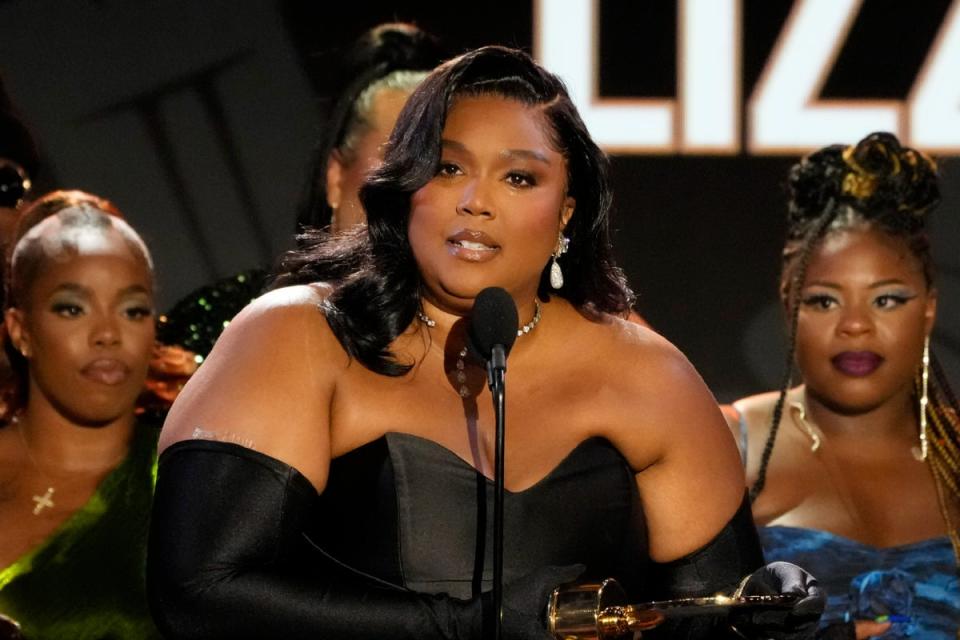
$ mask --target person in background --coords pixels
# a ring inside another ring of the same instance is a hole
[[[34,179],[39,169],[40,161],[38,152],[32,136],[14,107],[4,87],[2,76],[0,76],[0,283],[3,278],[3,256],[16,225],[19,210],[30,196]],[[0,387],[11,384],[12,371],[5,355],[0,350]],[[2,286],[0,286],[0,308],[3,308],[2,293]]]
[[[0,77],[0,253],[6,250],[6,245],[13,233],[16,222],[16,213],[29,196],[33,182],[39,169],[40,161],[38,152],[32,136],[20,117],[6,92],[2,77]]]
[[[902,146],[891,133],[874,133],[852,146],[832,145],[807,156],[791,169],[787,240],[784,251],[781,293],[789,321],[788,371],[795,365],[803,382],[793,387],[788,376],[780,390],[737,400],[728,410],[734,431],[742,443],[755,514],[767,559],[794,561],[816,574],[829,596],[822,638],[957,638],[960,616],[958,505],[960,478],[960,429],[956,400],[930,345],[938,298],[926,226],[927,216],[940,200],[936,164],[921,152]]]
[[[168,345],[155,341],[143,390],[137,402],[137,414],[144,421],[160,424],[173,401],[185,382],[198,366],[195,354],[175,344]],[[58,190],[47,193],[31,203],[21,212],[17,212],[17,220],[15,228],[20,230],[20,234],[34,226],[44,219],[65,209],[82,208],[91,208],[119,218],[124,218],[123,213],[111,202],[99,196],[79,190]],[[16,401],[16,395],[21,385],[10,369],[0,382],[0,423],[4,422],[6,414],[2,408]],[[7,353],[1,352],[3,362],[7,362]]]
[[[437,38],[409,23],[382,23],[363,33],[350,48],[340,71],[340,80],[318,144],[314,152],[303,199],[298,212],[298,230],[323,229],[336,232],[365,221],[365,212],[359,198],[359,191],[367,175],[382,163],[385,145],[402,107],[413,90],[435,66],[447,57]]]
[[[385,23],[364,32],[345,54],[337,89],[311,160],[307,182],[298,212],[297,229],[301,243],[363,222],[365,217],[357,194],[366,174],[382,162],[383,148],[402,105],[413,89],[444,56],[435,38],[411,24]],[[196,289],[175,304],[158,319],[158,339],[162,344],[186,349],[197,364],[202,363],[225,327],[240,310],[261,293],[271,275],[261,269],[250,269]]]
[[[381,165],[360,192],[369,223],[332,235],[292,256],[288,264],[316,282],[272,290],[247,307],[230,326],[175,403],[164,426],[148,558],[148,591],[157,623],[170,638],[262,637],[379,639],[478,638],[490,632],[493,443],[494,421],[485,367],[466,347],[465,324],[478,294],[489,286],[503,287],[519,311],[518,339],[511,353],[507,407],[503,638],[549,638],[542,618],[550,591],[569,580],[616,576],[638,599],[692,596],[737,589],[796,594],[800,602],[762,621],[743,611],[731,621],[745,634],[803,638],[815,627],[822,603],[814,580],[793,565],[764,566],[745,494],[739,458],[711,394],[685,358],[659,335],[625,320],[633,296],[613,261],[608,218],[610,199],[607,159],[591,139],[560,81],[520,51],[488,46],[442,64],[415,90],[400,114]],[[648,637],[718,638],[733,634],[726,618],[706,617],[667,623]]]
[[[142,240],[107,202],[95,196],[64,198],[62,193],[39,199],[35,205],[24,210],[8,255],[4,346],[13,367],[16,385],[6,394],[0,440],[0,614],[19,622],[26,638],[159,638],[148,613],[144,589],[144,558],[154,474],[157,428],[138,420],[136,411],[154,344],[153,262]]]
[[[5,248],[16,224],[17,212],[30,192],[32,184],[31,177],[21,164],[0,152],[0,248]]]

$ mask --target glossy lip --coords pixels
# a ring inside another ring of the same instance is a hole
[[[131,373],[130,367],[120,360],[112,358],[98,358],[85,365],[81,370],[81,374],[86,378],[94,382],[111,386],[115,386],[121,384],[127,380]]]
[[[870,375],[884,362],[884,358],[875,352],[869,351],[846,351],[838,354],[831,359],[834,368],[846,375],[854,377],[862,377]]]
[[[469,229],[464,229],[447,238],[446,243],[452,256],[471,262],[481,262],[489,260],[496,256],[500,251],[500,246],[487,234],[481,231]],[[469,243],[468,247],[463,245]]]

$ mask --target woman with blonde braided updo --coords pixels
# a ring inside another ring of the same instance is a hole
[[[755,516],[768,560],[789,560],[810,569],[825,586],[829,599],[819,638],[955,638],[960,618],[958,507],[960,503],[960,432],[958,404],[934,356],[930,338],[938,305],[933,264],[925,228],[926,215],[940,202],[936,163],[920,152],[903,146],[890,133],[874,133],[853,146],[830,145],[804,158],[790,170],[788,226],[780,291],[788,320],[789,345],[782,389],[736,401],[728,415],[742,446]],[[793,370],[798,370],[803,383],[791,388]]]

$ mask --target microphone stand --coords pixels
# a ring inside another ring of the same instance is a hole
[[[505,389],[506,355],[503,344],[495,344],[492,349],[491,358],[487,363],[488,383],[492,395],[495,415],[495,482],[494,515],[493,568],[493,602],[495,615],[494,634],[495,640],[502,640],[503,579],[504,499],[505,409]]]

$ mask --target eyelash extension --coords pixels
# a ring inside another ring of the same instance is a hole
[[[147,306],[135,306],[125,310],[125,313],[129,315],[131,314],[135,314],[139,316],[144,317],[152,316],[154,312],[154,308]]]
[[[508,179],[511,178],[518,178],[524,181],[527,184],[515,186],[534,186],[537,184],[537,180],[533,174],[521,171],[512,171],[507,174]]]
[[[887,293],[886,293],[876,297],[879,298],[889,298],[895,300],[899,302],[907,302],[916,298],[918,298],[916,294]]]
[[[875,304],[882,300],[892,301],[896,307],[901,307],[917,297],[917,295],[899,294],[880,294],[874,300]]]
[[[51,309],[54,313],[61,314],[69,312],[76,310],[82,311],[82,306],[78,304],[73,303],[59,302],[51,305]]]
[[[821,305],[825,302],[833,302],[834,298],[825,294],[813,294],[805,297],[801,300],[801,304],[805,306]]]
[[[440,161],[440,162],[437,168],[436,175],[441,176],[450,176],[460,172],[460,167],[456,163],[447,161]]]

